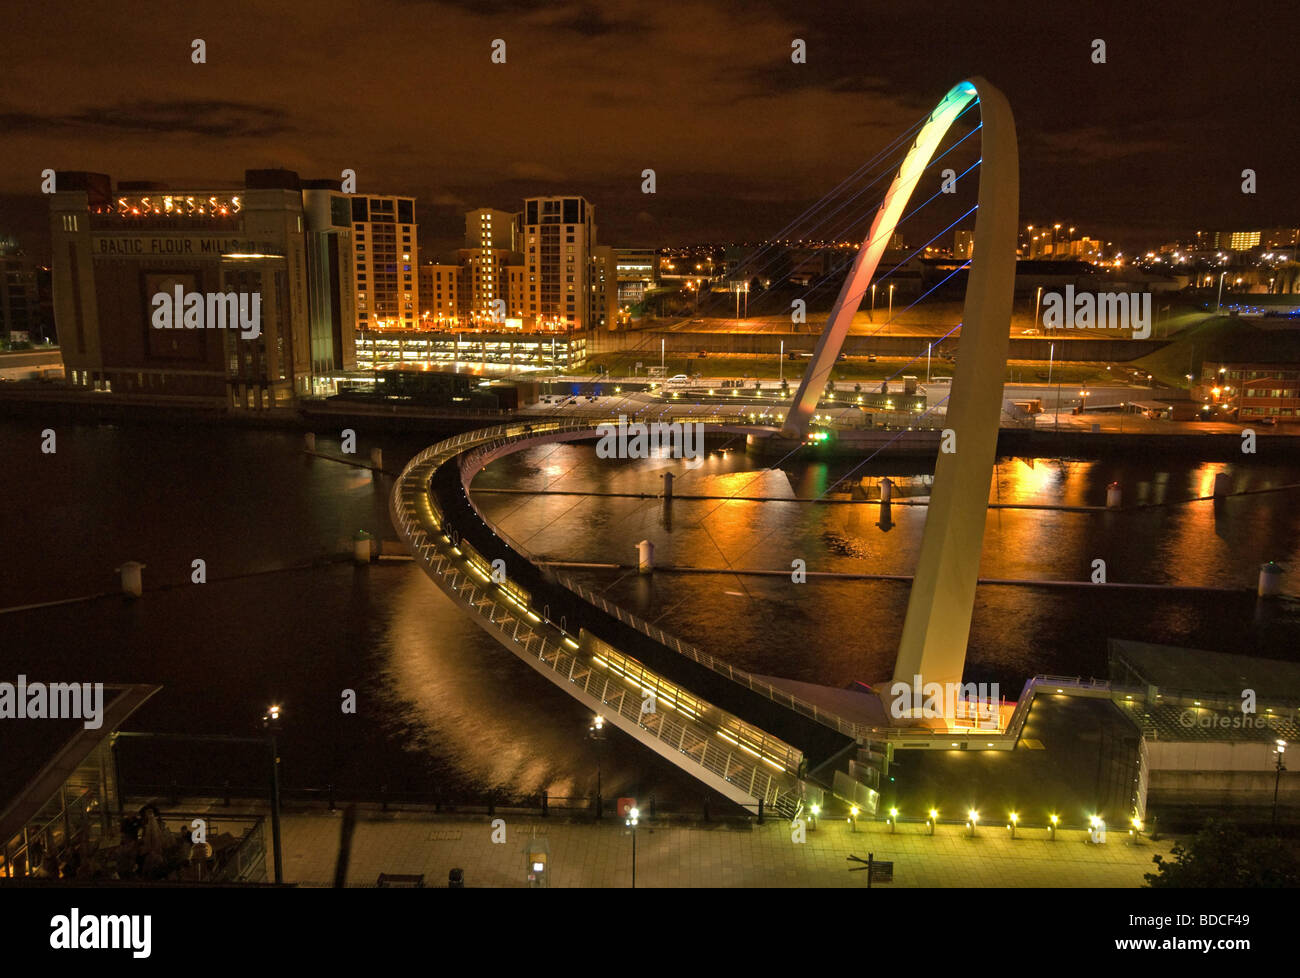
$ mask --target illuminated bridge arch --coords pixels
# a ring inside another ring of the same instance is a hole
[[[945,95],[922,128],[885,197],[837,299],[785,420],[785,433],[803,437],[832,370],[853,317],[874,276],[881,257],[920,178],[952,123],[978,98],[981,116],[981,169],[972,263],[966,291],[960,349],[947,406],[947,426],[956,432],[956,452],[938,454],[932,493],[894,676],[909,683],[918,673],[927,682],[959,682],[964,668],[1001,410],[1003,376],[1009,347],[1009,326],[1014,288],[1016,231],[1018,219],[1018,152],[1014,121],[1005,95],[979,77],[958,83]]]

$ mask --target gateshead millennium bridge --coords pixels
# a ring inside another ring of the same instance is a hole
[[[474,475],[497,457],[545,443],[597,439],[599,421],[519,423],[468,433],[431,446],[411,461],[398,479],[390,502],[394,524],[434,582],[504,646],[599,715],[741,806],[791,815],[826,791],[872,814],[893,746],[946,746],[967,735],[973,748],[1013,749],[1032,697],[1032,682],[1013,712],[987,723],[955,716],[891,723],[881,703],[866,711],[846,707],[841,692],[801,687],[737,670],[537,564],[484,520],[467,492]],[[981,110],[982,163],[972,265],[964,309],[962,356],[956,366],[948,412],[952,451],[938,454],[931,499],[894,677],[952,684],[962,679],[994,460],[1013,291],[1018,192],[1018,161],[1014,123],[1005,97],[978,77],[954,86],[926,120],[898,171],[840,292],[782,428],[713,429],[776,438],[804,435],[854,314],[918,181],[951,124],[976,102]]]

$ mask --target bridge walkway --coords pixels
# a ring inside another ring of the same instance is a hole
[[[466,487],[471,479],[490,459],[543,438],[568,441],[596,436],[593,422],[555,422],[536,424],[512,424],[456,436],[427,449],[411,461],[397,481],[390,502],[394,523],[428,574],[441,589],[469,611],[483,628],[528,664],[633,737],[742,806],[790,815],[798,810],[808,772],[842,755],[857,741],[858,728],[699,651],[543,569],[503,541],[471,505]]]

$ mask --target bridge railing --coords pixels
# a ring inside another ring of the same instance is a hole
[[[670,634],[611,602],[566,576],[560,575],[558,579],[564,586],[590,603],[664,645],[780,704],[855,739],[871,739],[871,728],[845,719],[812,703],[756,678],[745,670],[739,669]],[[408,468],[438,456],[442,459],[450,458],[471,445],[474,449],[469,460],[475,464],[485,456],[514,441],[523,440],[540,435],[589,431],[605,422],[578,420],[509,424],[460,434],[426,449],[414,458]],[[720,418],[719,424],[732,419]]]
[[[585,600],[660,643],[772,700],[856,739],[866,736],[866,728],[840,717],[757,678],[745,671],[734,667],[691,644],[683,641],[615,604],[608,601],[590,589],[563,575],[556,575],[562,584]]]
[[[622,681],[613,670],[603,668],[540,634],[542,625],[530,623],[520,611],[498,598],[498,590],[486,581],[477,581],[457,565],[457,561],[440,542],[440,519],[430,526],[420,512],[420,496],[428,502],[427,484],[435,466],[458,453],[458,449],[477,440],[458,436],[421,453],[405,469],[394,490],[391,502],[393,516],[416,558],[436,580],[441,580],[456,598],[498,632],[502,643],[522,646],[521,654],[535,657],[540,662],[651,735],[687,756],[710,772],[739,787],[776,813],[793,814],[798,803],[797,778],[787,773],[766,770],[762,756],[750,758],[740,740],[750,728],[737,719],[733,725],[721,724],[712,737],[707,726],[693,724],[673,708],[643,716],[638,683]],[[777,742],[763,739],[759,749],[787,763],[797,763],[788,746],[781,743],[786,755],[776,753]],[[619,653],[626,663],[636,663],[641,681],[651,678],[664,683],[640,663]],[[474,548],[458,540],[462,554]]]

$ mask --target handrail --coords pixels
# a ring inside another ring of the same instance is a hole
[[[695,646],[684,642],[626,610],[612,604],[566,576],[559,575],[560,583],[586,601],[668,647],[764,696],[839,732],[860,740],[868,736],[869,728],[844,719],[812,703],[755,678],[752,674],[719,660]],[[474,450],[466,457],[473,462],[511,442],[528,440],[539,435],[590,431],[617,420],[607,415],[604,421],[570,420],[532,424],[519,423],[499,426],[461,434],[424,450],[408,467],[436,455],[449,457],[457,453],[450,450],[474,442]],[[707,420],[698,416],[686,415],[676,419],[682,421]],[[720,417],[721,423],[730,423],[735,419]]]
[[[496,592],[469,581],[439,543],[440,532],[431,533],[419,516],[411,485],[421,486],[426,500],[430,498],[427,487],[432,470],[457,454],[462,446],[472,444],[490,451],[495,439],[499,445],[513,436],[587,429],[590,425],[533,425],[527,433],[521,425],[505,425],[457,436],[425,449],[409,462],[395,485],[390,505],[395,521],[416,557],[433,579],[443,581],[457,598],[492,626],[504,644],[524,647],[520,653],[534,656],[556,674],[566,674],[572,683],[582,682],[583,690],[663,742],[673,746],[712,773],[739,786],[777,812],[793,810],[798,794],[790,782],[799,783],[788,766],[797,764],[798,751],[735,718],[718,711],[724,720],[717,728],[717,738],[710,736],[708,727],[694,724],[669,706],[646,723],[639,696],[631,697],[612,671],[601,672],[558,643],[549,642],[539,629],[498,598]],[[778,757],[786,764],[785,783],[763,768],[764,756]],[[625,663],[637,663],[638,677],[671,686],[634,660],[619,653]],[[757,733],[758,752],[753,760],[742,753],[746,748],[741,739]],[[471,545],[462,540],[458,546],[477,557]],[[603,674],[604,681],[596,692],[592,687]]]

